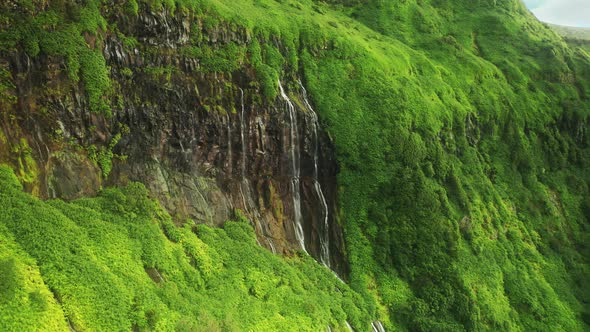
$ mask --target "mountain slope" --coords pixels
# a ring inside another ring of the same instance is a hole
[[[0,169],[0,201],[3,207],[1,218],[2,234],[3,257],[0,261],[3,274],[1,329],[9,331],[13,330],[64,331],[68,325],[74,330],[153,330],[211,331],[221,329],[231,331],[249,330],[266,331],[318,331],[330,326],[343,328],[347,319],[356,325],[368,319],[359,295],[308,257],[285,259],[270,253],[256,244],[252,228],[243,220],[226,223],[223,229],[215,229],[202,225],[192,229],[189,224],[179,228],[172,223],[169,215],[156,203],[148,199],[146,188],[139,184],[131,184],[125,188],[105,190],[99,197],[66,203],[59,200],[41,201],[23,192],[11,170],[3,165]]]
[[[34,77],[16,60],[5,61],[2,68],[2,101],[6,123],[0,156],[14,167],[29,191],[45,194],[46,170],[53,166],[32,148],[38,130],[55,141],[50,150],[63,151],[67,141],[84,147],[77,155],[99,180],[87,187],[96,189],[101,183],[122,184],[130,177],[150,184],[157,176],[140,173],[154,167],[138,158],[133,146],[143,144],[136,134],[151,129],[132,113],[141,108],[157,111],[150,103],[139,103],[148,94],[129,95],[153,83],[164,99],[172,91],[197,90],[180,101],[188,105],[172,122],[171,132],[183,127],[195,107],[212,126],[188,128],[187,132],[211,132],[209,141],[197,144],[183,137],[159,140],[149,149],[206,150],[207,154],[193,154],[191,161],[204,164],[209,173],[199,170],[199,177],[214,178],[230,205],[243,207],[256,225],[257,238],[280,244],[285,252],[298,247],[294,230],[288,231],[297,206],[289,190],[289,158],[280,148],[265,150],[250,142],[249,165],[260,165],[268,157],[279,162],[277,167],[262,167],[265,178],[282,178],[284,182],[260,180],[249,189],[258,199],[240,199],[242,184],[224,186],[235,176],[210,155],[220,155],[232,165],[232,140],[218,145],[216,137],[240,137],[242,124],[225,129],[224,116],[239,117],[238,91],[246,92],[248,107],[286,113],[279,86],[284,87],[298,110],[299,123],[308,123],[309,112],[299,79],[304,87],[328,137],[337,161],[337,177],[328,194],[338,207],[330,211],[330,226],[343,228],[344,244],[332,248],[332,262],[344,261],[337,270],[347,273],[351,288],[363,296],[362,313],[351,322],[357,330],[367,330],[372,319],[380,319],[388,329],[417,330],[556,330],[579,331],[589,329],[589,262],[590,182],[589,165],[590,55],[582,48],[570,48],[558,35],[535,19],[518,0],[441,2],[437,0],[377,1],[243,1],[205,0],[117,2],[90,0],[83,5],[34,1],[15,8],[3,7],[2,55],[7,59],[34,58],[48,83],[35,88],[49,100],[68,101],[72,93],[83,101],[79,108],[37,107],[23,91]],[[293,146],[293,133],[260,112],[255,128],[244,133]],[[302,229],[311,254],[319,258],[323,227],[317,213],[308,213]],[[300,186],[308,192],[302,211],[316,211],[317,201],[310,182]],[[160,65],[151,71],[118,59],[117,51],[123,59],[139,53],[145,63]],[[302,156],[310,155],[311,129],[300,128]],[[151,188],[151,194],[173,207],[175,195]],[[312,157],[303,158],[302,178],[312,178]],[[187,59],[198,62],[196,74],[187,74],[181,63]],[[84,121],[72,121],[78,108],[91,113]],[[57,130],[86,134],[67,137],[56,135]],[[329,237],[333,247],[341,238],[335,230]],[[126,168],[140,169],[139,177],[129,172]],[[202,86],[211,81],[212,93]],[[123,45],[112,52],[108,45]],[[174,170],[186,174],[184,165]],[[189,106],[198,97],[198,106]]]

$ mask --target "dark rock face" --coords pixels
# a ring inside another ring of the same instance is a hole
[[[234,209],[241,209],[252,221],[261,245],[279,253],[286,253],[300,248],[294,224],[295,209],[291,153],[293,122],[280,96],[272,102],[262,101],[252,69],[246,65],[231,74],[201,72],[198,59],[181,55],[177,50],[188,42],[191,35],[197,33],[210,45],[232,42],[242,44],[249,43],[248,33],[222,28],[207,30],[189,16],[144,12],[136,18],[114,18],[125,35],[136,37],[140,44],[131,48],[115,35],[107,33],[103,41],[97,43],[110,67],[114,93],[111,101],[113,116],[109,118],[90,112],[87,99],[79,84],[71,83],[63,73],[64,60],[41,56],[31,60],[23,53],[11,54],[8,65],[15,78],[18,101],[14,106],[19,117],[4,123],[3,130],[8,142],[24,136],[39,170],[36,184],[32,185],[40,196],[70,199],[95,194],[103,185],[117,185],[132,181],[141,181],[180,223],[188,218],[197,223],[220,225],[233,216]],[[327,135],[317,128],[317,117],[305,103],[302,87],[293,78],[282,83],[294,106],[297,126],[300,203],[306,250],[319,260],[323,244],[327,241],[330,257],[325,264],[342,273],[346,272],[342,233],[337,221],[336,177],[337,167],[331,143]],[[112,169],[105,179],[99,167],[105,158],[110,160],[109,147],[114,154]],[[15,157],[0,155],[1,160],[15,164]],[[150,71],[145,68],[166,68],[166,73]],[[325,200],[319,199],[319,187]]]
[[[46,195],[52,198],[60,198],[68,200],[85,196],[91,196],[95,194],[97,189],[100,188],[100,170],[97,166],[90,162],[83,156],[65,151],[52,154],[46,165],[46,182],[47,186]]]

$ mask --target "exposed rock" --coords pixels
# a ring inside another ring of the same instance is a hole
[[[68,200],[95,195],[97,190],[101,187],[100,169],[86,158],[79,154],[66,151],[61,151],[52,154],[49,159],[46,165],[47,196],[53,198],[60,198]]]
[[[272,102],[264,101],[252,69],[247,66],[233,73],[207,73],[199,70],[199,59],[179,54],[176,50],[189,42],[191,34],[200,34],[204,43],[214,45],[232,42],[242,45],[249,43],[250,37],[246,32],[223,24],[205,29],[199,21],[180,12],[173,16],[165,11],[156,13],[143,10],[137,18],[116,18],[123,34],[137,37],[138,47],[129,48],[118,35],[109,33],[95,46],[101,49],[110,68],[113,85],[111,118],[90,112],[87,97],[79,84],[72,84],[60,70],[64,59],[41,56],[31,61],[24,53],[13,55],[10,68],[16,81],[19,102],[13,111],[22,115],[18,122],[24,133],[36,133],[44,147],[32,152],[40,167],[40,196],[71,199],[95,194],[104,185],[120,185],[132,180],[144,183],[154,197],[161,201],[176,220],[184,222],[188,217],[195,222],[219,226],[232,217],[235,209],[240,209],[252,220],[260,244],[275,252],[286,253],[301,248],[296,238],[293,220],[295,213],[291,183],[290,159],[289,117],[280,98]],[[346,273],[341,227],[337,224],[336,176],[337,168],[330,140],[321,130],[316,134],[317,121],[304,106],[302,87],[293,80],[283,82],[286,92],[294,102],[300,160],[299,188],[306,250],[316,258],[320,257],[322,239],[329,237],[331,257],[329,264],[336,272]],[[83,151],[92,146],[111,162],[102,165],[103,160],[92,162]],[[326,204],[317,195],[316,180],[322,189]],[[325,226],[325,204],[327,208],[329,230]],[[110,175],[103,180],[99,166]],[[41,110],[47,115],[40,119]]]

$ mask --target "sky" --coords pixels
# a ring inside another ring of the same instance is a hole
[[[540,21],[561,25],[579,27],[590,27],[590,0],[524,0],[524,2],[527,6]]]

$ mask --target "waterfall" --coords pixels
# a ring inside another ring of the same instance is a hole
[[[269,245],[271,249],[271,252],[274,254],[278,253],[277,252],[275,247],[271,239],[267,237],[266,238],[267,242]]]
[[[232,145],[231,130],[230,115],[228,112],[227,116],[227,120],[226,127],[227,130],[228,148],[227,160],[228,164],[228,171],[231,175],[232,171]]]
[[[386,332],[386,331],[384,327],[380,321],[375,321],[371,323],[372,327],[372,331],[375,332]]]
[[[313,175],[314,189],[319,199],[322,210],[323,226],[324,227],[319,237],[320,241],[320,261],[329,268],[331,267],[330,259],[329,240],[329,225],[328,221],[329,215],[328,206],[320,184],[318,178],[319,141],[319,122],[318,117],[308,100],[307,96],[307,92],[300,80],[299,84],[302,90],[304,103],[311,117],[311,124],[314,135],[314,148],[313,152],[314,170]]]
[[[350,325],[348,321],[345,321],[346,326],[350,332],[354,332],[354,330],[351,325]]]
[[[222,95],[223,93],[223,85],[221,83],[220,79],[218,77],[217,72],[214,72],[214,77],[215,81],[219,87],[219,90],[218,95]],[[211,92],[215,93],[215,88],[212,88],[213,91]]]
[[[246,177],[246,156],[247,148],[245,138],[246,123],[245,118],[244,92],[242,88],[239,88],[240,92],[240,97],[241,107],[239,121],[240,119],[240,134],[241,150],[240,173],[241,177],[240,188],[240,193],[242,198],[243,204],[245,209],[249,209],[250,205],[249,185],[248,181]],[[248,192],[248,196],[249,200],[247,202],[244,192]],[[244,191],[244,186],[246,187]]]
[[[253,205],[253,203],[249,188],[250,188],[249,182],[246,176],[246,161],[247,145],[245,139],[246,122],[245,117],[244,92],[243,89],[239,88],[240,92],[240,99],[241,107],[239,121],[240,119],[240,132],[241,150],[240,173],[241,178],[240,185],[240,194],[245,211],[250,211],[251,214],[257,214],[252,219],[255,228],[258,234],[263,234],[257,213],[257,209]],[[261,245],[259,241],[257,240],[258,244]]]
[[[306,251],[305,244],[301,211],[300,190],[300,180],[299,139],[297,121],[295,108],[288,96],[286,94],[279,80],[278,83],[281,96],[285,102],[285,106],[287,110],[289,118],[289,130],[290,134],[289,151],[290,156],[292,177],[291,182],[293,197],[294,221],[295,236],[302,250]]]
[[[241,97],[240,126],[241,147],[242,151],[241,152],[241,176],[243,180],[247,178],[245,176],[246,170],[246,149],[247,151],[244,130],[245,132],[245,116],[244,95],[244,91],[240,88]]]

